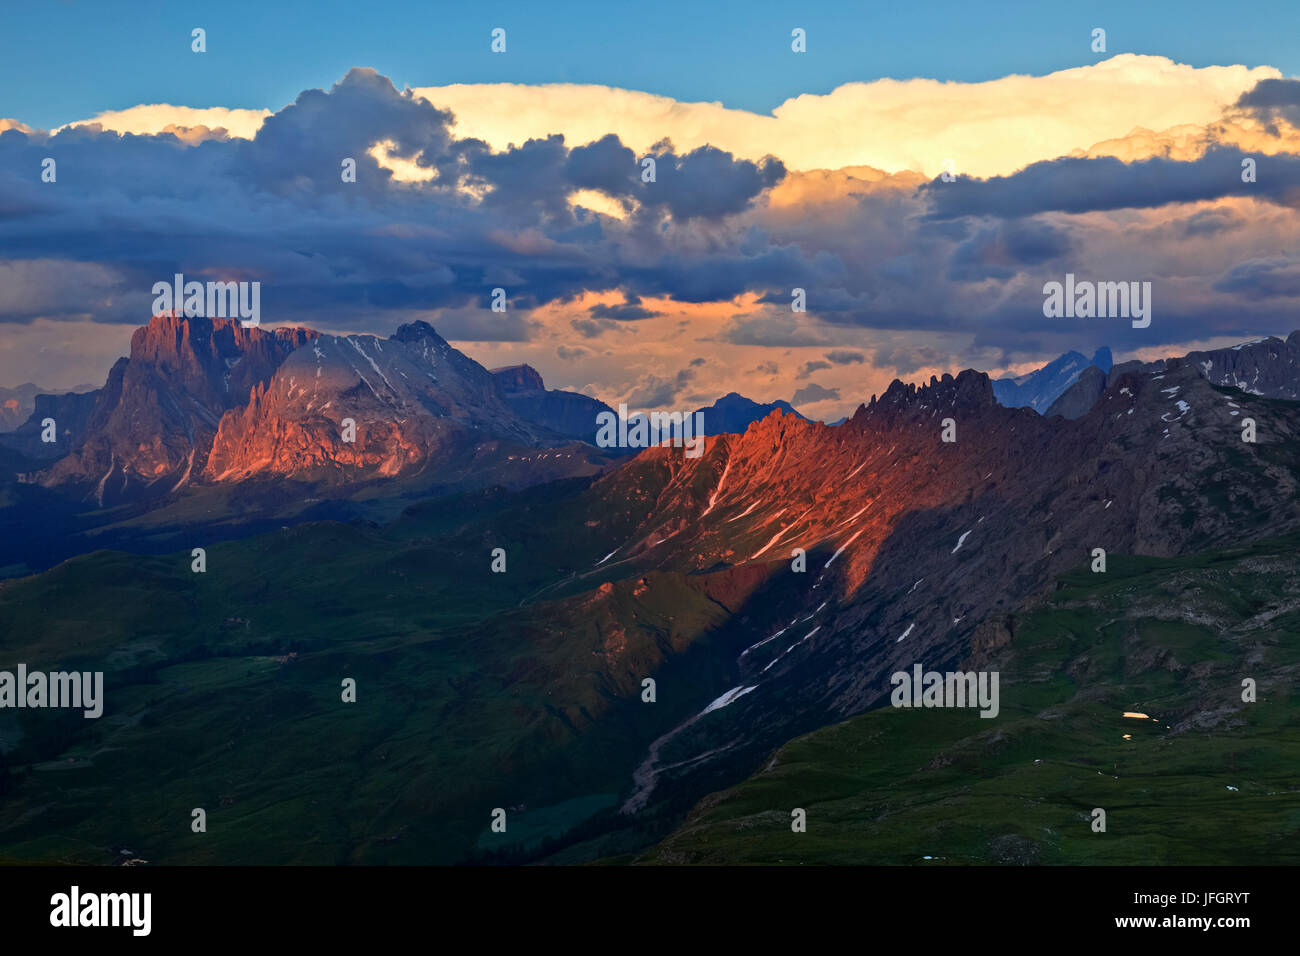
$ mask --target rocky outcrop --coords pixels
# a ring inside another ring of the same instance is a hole
[[[86,421],[80,443],[67,455],[32,479],[46,486],[67,488],[102,505],[162,493],[180,488],[202,472],[219,420],[227,410],[246,404],[254,388],[264,385],[282,361],[297,347],[317,336],[314,331],[287,327],[272,331],[243,327],[238,320],[158,315],[132,335],[130,356],[116,362]]]
[[[491,373],[501,389],[507,393],[545,391],[545,385],[542,377],[538,371],[531,366],[526,364],[517,365],[493,369]]]
[[[503,397],[491,373],[450,346],[427,322],[401,326],[388,340],[366,335],[321,336],[288,357],[265,386],[256,388],[247,405],[222,417],[203,474],[204,481],[231,482],[258,476],[282,476],[307,481],[341,484],[426,471],[490,438],[538,447],[562,442],[516,415]]]
[[[1222,349],[1189,353],[1183,360],[1196,368],[1213,384],[1237,388],[1255,395],[1300,401],[1300,331],[1290,333],[1286,340],[1271,337]]]
[[[581,393],[546,389],[541,375],[527,364],[493,370],[492,374],[510,408],[522,419],[558,435],[594,444],[598,426],[597,415],[613,410],[605,403]]]
[[[1300,401],[1300,331],[1295,331],[1285,339],[1270,337],[1221,349],[1197,351],[1178,358],[1157,360],[1152,362],[1131,361],[1114,367],[1106,378],[1103,388],[1108,386],[1120,376],[1135,370],[1157,373],[1177,364],[1191,366],[1209,382],[1218,386],[1235,388],[1247,393],[1265,397]],[[1077,417],[1093,405],[1101,393],[1094,381],[1084,382],[1080,380],[1061,396],[1059,408],[1067,408],[1076,413],[1065,417]],[[1048,414],[1067,414],[1049,409]]]
[[[652,515],[619,542],[608,562],[683,572],[764,563],[789,587],[771,607],[756,598],[742,613],[763,627],[746,634],[734,681],[746,693],[674,737],[671,762],[706,776],[715,762],[753,759],[787,736],[879,705],[889,696],[889,674],[920,664],[936,668],[957,664],[987,643],[975,633],[982,623],[1006,614],[1071,570],[1088,567],[1098,547],[1110,554],[1177,555],[1300,526],[1300,409],[1216,389],[1188,362],[1169,362],[1163,370],[1131,370],[1114,377],[1088,414],[1073,420],[997,405],[987,375],[968,371],[918,386],[896,382],[836,429],[775,412],[740,435],[712,439],[700,459],[687,459],[679,449],[653,448],[593,486],[597,515],[623,501]],[[1242,442],[1242,417],[1261,422],[1258,443]],[[951,419],[956,441],[944,441],[944,419]]]

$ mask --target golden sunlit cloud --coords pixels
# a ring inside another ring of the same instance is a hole
[[[1121,139],[1137,127],[1159,130],[1185,125],[1204,127],[1217,121],[1238,97],[1261,80],[1282,76],[1272,67],[1218,66],[1197,68],[1162,57],[1123,54],[1101,62],[1040,76],[1014,75],[979,83],[944,82],[927,79],[891,80],[844,84],[827,94],[806,94],[785,101],[769,116],[725,107],[718,103],[683,103],[668,97],[601,86],[573,85],[463,84],[415,89],[416,93],[457,115],[456,135],[481,138],[497,149],[561,131],[572,145],[588,142],[612,132],[634,151],[643,152],[666,136],[682,151],[709,144],[749,159],[773,154],[794,169],[831,169],[865,165],[888,172],[912,170],[933,178],[950,158],[956,172],[982,177],[1011,173],[1032,162],[1068,155],[1106,140]]]
[[[682,102],[666,96],[596,85],[458,84],[412,90],[455,115],[457,136],[480,138],[497,150],[559,132],[574,146],[614,133],[638,154],[667,137],[679,151],[710,144],[750,160],[773,154],[793,170],[830,170],[863,166],[889,174],[910,170],[932,179],[950,159],[955,172],[982,177],[1009,174],[1032,162],[1070,155],[1114,155],[1142,159],[1169,146],[1190,151],[1241,95],[1263,79],[1283,76],[1273,67],[1217,66],[1197,68],[1158,56],[1122,54],[1103,61],[1039,76],[1014,75],[977,83],[885,79],[845,84],[826,94],[806,94],[788,100],[766,115],[704,102]],[[144,134],[169,128],[224,130],[232,137],[252,138],[271,111],[148,104],[104,113],[69,125],[96,123],[106,130]],[[428,178],[428,172],[380,151],[381,161],[404,180]]]
[[[96,123],[105,130],[124,134],[149,135],[167,131],[167,127],[188,128],[205,127],[210,131],[224,129],[232,138],[253,139],[265,119],[272,114],[270,110],[230,109],[224,107],[196,108],[166,104],[142,104],[122,110],[104,112],[85,120],[75,121],[55,130]]]

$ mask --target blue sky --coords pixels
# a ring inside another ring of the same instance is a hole
[[[1195,66],[1218,64],[1273,65],[1289,75],[1300,73],[1300,2],[1269,0],[1244,7],[1200,0],[1176,4],[1023,2],[992,4],[964,2],[889,3],[695,2],[442,3],[407,0],[379,3],[226,0],[217,4],[156,1],[9,3],[0,15],[0,114],[44,128],[144,102],[279,109],[306,87],[327,88],[355,65],[373,66],[401,87],[464,82],[568,82],[605,84],[763,112],[800,93],[824,93],[847,81],[915,77],[976,81],[1018,72],[1039,74],[1096,61],[1088,40],[1094,26],[1108,29],[1108,52],[1158,53]],[[808,30],[809,52],[797,57],[789,53],[789,33],[795,25]],[[208,30],[208,53],[200,58],[189,50],[189,32],[196,25]],[[489,31],[498,25],[508,29],[508,53],[489,53]]]

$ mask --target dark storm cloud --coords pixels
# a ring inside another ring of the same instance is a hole
[[[356,160],[358,185],[361,191],[375,191],[387,185],[392,176],[368,154],[373,145],[384,140],[393,144],[392,153],[430,169],[457,161],[449,128],[454,119],[450,113],[436,109],[424,99],[400,94],[389,79],[370,69],[354,69],[328,92],[317,89],[302,92],[291,106],[267,118],[252,141],[234,140],[232,174],[270,192],[292,192],[306,189],[335,191],[344,157]]]
[[[782,162],[769,157],[757,164],[749,161],[736,161],[730,153],[705,145],[679,157],[668,151],[656,156],[656,182],[646,185],[640,197],[646,208],[666,207],[677,219],[716,218],[740,212],[749,207],[758,195],[780,182],[786,176]]]
[[[1175,224],[1184,238],[1189,237],[1209,236],[1239,228],[1243,225],[1243,221],[1229,210],[1220,208],[1213,208],[1199,211]]]
[[[626,297],[625,303],[614,305],[596,304],[588,312],[593,318],[617,321],[634,321],[658,316],[662,313],[643,307],[639,296],[631,295]]]
[[[672,379],[664,379],[651,374],[629,397],[627,403],[632,408],[660,408],[671,405],[695,377],[695,370],[688,368],[680,370]]]
[[[1281,118],[1293,125],[1300,125],[1300,80],[1271,78],[1260,81],[1256,86],[1242,94],[1236,103],[1236,107],[1251,113],[1263,120],[1270,121]]]
[[[625,262],[621,276],[624,285],[636,294],[650,296],[667,296],[681,302],[700,303],[732,299],[746,292],[760,289],[769,290],[759,301],[775,301],[790,309],[792,288],[807,283],[817,283],[831,290],[844,276],[843,261],[836,255],[828,252],[806,253],[796,245],[746,247],[743,243],[739,248],[717,249],[711,246],[688,254],[668,250],[649,267],[641,267],[633,262]]]
[[[449,338],[518,341],[537,334],[528,310],[549,303],[576,303],[585,292],[620,292],[622,303],[576,307],[568,320],[569,346],[629,333],[653,312],[641,299],[710,304],[752,297],[762,304],[709,333],[716,342],[769,348],[814,347],[830,364],[846,364],[858,330],[893,332],[916,348],[867,353],[902,370],[941,365],[945,354],[973,345],[1020,355],[1036,341],[1090,352],[1099,344],[1134,348],[1225,335],[1285,334],[1298,323],[1291,261],[1259,258],[1300,244],[1285,207],[1300,193],[1300,157],[1259,154],[1257,183],[1241,182],[1241,153],[1216,147],[1194,162],[1071,158],[1034,164],[1012,175],[853,195],[827,206],[828,216],[764,198],[787,174],[777,160],[744,161],[709,146],[680,154],[666,141],[653,147],[655,182],[643,182],[640,157],[611,135],[583,145],[546,135],[494,154],[482,141],[454,138],[451,116],[369,70],[354,70],[328,91],[310,90],[267,121],[254,140],[209,140],[188,148],[171,134],[132,137],[81,126],[55,134],[0,132],[0,270],[0,323],[50,316],[139,324],[149,316],[152,284],[183,271],[189,278],[261,279],[263,320],[382,332],[436,309],[435,323]],[[1155,297],[1153,325],[1136,331],[1123,321],[1049,319],[1042,315],[1042,285],[1068,272],[1096,280],[1152,280]],[[1249,195],[1284,208],[1249,217],[1239,209],[1162,210],[1173,203]],[[375,144],[431,172],[427,182],[400,182],[369,156]],[[1289,109],[1295,87],[1260,85],[1240,105],[1256,111]],[[570,197],[590,189],[624,208],[622,219],[575,207]],[[642,398],[685,394],[675,378],[643,383]],[[58,182],[40,182],[41,160],[58,160]],[[508,313],[490,312],[491,290],[506,290]],[[805,290],[808,313],[791,312],[792,289]],[[356,183],[341,182],[341,162],[356,160]],[[811,355],[781,363],[791,377]]]
[[[584,338],[596,338],[614,326],[613,322],[608,320],[596,321],[590,319],[576,318],[570,321],[570,326]]]
[[[35,313],[138,324],[148,320],[153,284],[181,271],[189,278],[260,279],[264,320],[391,329],[386,313],[437,309],[462,311],[449,321],[458,328],[497,322],[496,338],[526,335],[526,326],[485,311],[480,322],[469,313],[485,309],[493,287],[506,288],[511,311],[624,286],[625,273],[635,278],[627,303],[593,319],[642,317],[637,291],[694,301],[727,298],[803,271],[800,250],[710,242],[708,257],[695,256],[695,225],[746,210],[785,174],[779,162],[744,162],[707,147],[678,156],[668,146],[657,152],[658,181],[644,184],[635,155],[613,136],[571,149],[558,134],[493,154],[482,142],[452,137],[452,116],[368,69],[354,69],[329,91],[309,90],[265,122],[253,140],[213,139],[188,147],[170,134],[137,137],[77,126],[52,135],[5,131],[0,144],[0,261],[51,260],[103,267],[103,275],[67,267],[61,296],[29,295],[26,290],[0,290],[0,321],[28,321]],[[573,210],[568,197],[579,189],[598,189],[637,212],[623,222]],[[399,182],[369,154],[376,144],[434,174],[426,183]],[[42,159],[57,160],[57,181],[41,183]],[[356,182],[343,182],[344,160],[355,161]],[[599,334],[600,325],[575,327],[585,336]]]
[[[1251,300],[1300,296],[1300,260],[1286,256],[1272,258],[1256,259],[1241,263],[1229,270],[1214,286],[1215,291],[1232,293]]]
[[[839,365],[856,364],[860,364],[865,362],[866,358],[865,354],[855,350],[837,349],[826,353],[826,358],[831,362]]]
[[[902,345],[894,347],[883,347],[875,351],[872,360],[872,365],[877,368],[894,369],[901,375],[909,375],[924,367],[936,367],[944,364],[945,356],[942,352],[927,346],[915,346]]]
[[[838,388],[826,388],[815,383],[811,383],[796,391],[792,399],[792,404],[796,406],[803,404],[809,404],[825,400],[839,400],[840,392]]]
[[[1038,265],[1059,257],[1070,251],[1071,243],[1065,231],[1042,222],[1013,220],[992,227],[984,228],[958,245],[949,260],[948,279],[962,282],[976,282],[991,278],[1009,279],[1026,266]]]
[[[630,197],[638,190],[640,182],[640,168],[637,164],[637,158],[631,149],[621,144],[617,136],[610,134],[597,141],[572,149],[565,160],[564,174],[567,181],[577,188],[596,189],[615,197]]]
[[[823,346],[830,344],[822,333],[803,325],[796,326],[785,316],[778,314],[760,314],[756,316],[735,316],[719,334],[721,340],[730,344],[775,347]]]
[[[941,219],[972,216],[1015,218],[1050,212],[1079,213],[1133,208],[1137,209],[1239,196],[1251,196],[1286,206],[1294,206],[1300,181],[1300,157],[1287,154],[1252,157],[1257,164],[1257,182],[1242,182],[1244,153],[1232,148],[1210,148],[1200,159],[1185,162],[1161,157],[1128,163],[1112,157],[1066,158],[1036,163],[1010,176],[979,180],[961,176],[953,182],[934,181],[921,189],[932,205],[931,215]]]

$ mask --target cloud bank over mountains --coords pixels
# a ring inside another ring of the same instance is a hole
[[[152,284],[180,272],[195,278],[262,281],[264,322],[387,334],[400,323],[422,317],[493,365],[532,363],[550,380],[616,401],[671,393],[676,401],[699,401],[736,389],[764,401],[803,391],[818,415],[850,408],[897,374],[923,376],[971,365],[1015,370],[1059,352],[1111,345],[1118,353],[1291,331],[1300,281],[1295,203],[1300,192],[1300,84],[1267,67],[1189,67],[1160,57],[1126,55],[1040,77],[1014,76],[973,84],[884,80],[793,98],[767,116],[606,87],[490,84],[400,90],[375,70],[355,68],[329,90],[308,90],[279,112],[142,105],[48,131],[0,121],[0,322],[25,329],[24,341],[148,319]],[[1068,273],[1105,280],[1153,282],[1153,322],[1141,331],[1122,321],[1045,319],[1041,286]],[[114,338],[88,335],[84,354],[37,346],[37,377],[82,381]],[[23,356],[0,348],[0,377],[12,377]],[[807,314],[790,312],[795,288],[806,290]],[[488,308],[496,287],[507,290],[507,312]],[[57,181],[41,182],[44,159],[57,162]],[[356,162],[355,183],[339,175],[346,158]],[[1256,181],[1242,181],[1243,159],[1256,164]],[[643,181],[644,158],[655,159],[655,181]]]

